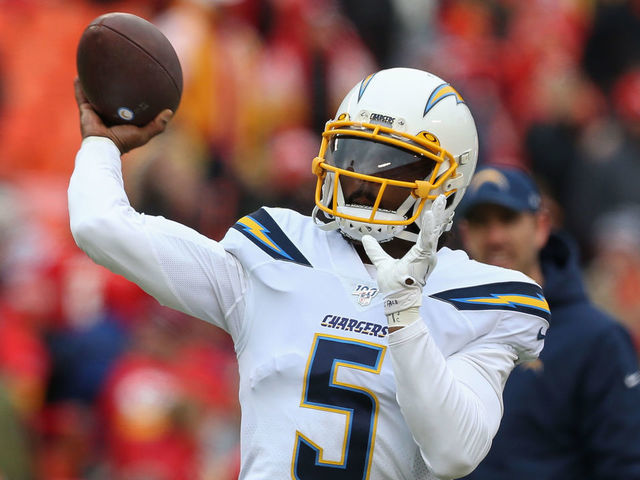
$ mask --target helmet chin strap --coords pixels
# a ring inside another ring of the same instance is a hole
[[[394,237],[398,238],[414,243],[416,243],[418,238],[418,234],[413,232],[407,231],[406,229],[401,232]]]
[[[312,218],[314,222],[321,230],[330,231],[341,229],[342,233],[349,239],[360,241],[362,237],[362,234],[357,239],[355,235],[350,234],[346,231],[342,231],[340,223],[335,218],[329,222],[325,223],[320,220],[317,216],[319,212],[318,207],[314,207],[312,214]],[[418,240],[418,233],[412,232],[403,227],[404,229],[394,235],[387,237],[384,239],[378,239],[380,243],[393,240],[393,238],[399,238],[414,243]],[[453,213],[452,211],[450,220],[444,230],[445,231],[449,231],[452,227]],[[352,222],[364,225],[366,225],[363,222]]]
[[[313,208],[312,217],[315,224],[321,229],[327,231],[336,230],[340,230],[343,235],[351,240],[360,241],[364,235],[371,235],[381,243],[393,240],[395,238],[401,238],[415,243],[418,235],[412,232],[406,231],[406,226],[402,225],[374,224],[341,218],[337,218],[326,216],[332,220],[324,223],[318,216],[320,211],[317,206]],[[405,214],[410,210],[417,207],[421,199],[416,199],[409,195],[406,199],[395,212],[382,211],[377,211],[377,218],[385,217],[389,220],[401,220],[406,218]],[[343,196],[340,189],[338,193],[339,208],[340,212],[362,217],[364,213],[371,212],[371,207],[353,205],[345,205]]]
[[[362,230],[368,230],[370,225],[363,222],[349,222],[354,226],[350,228],[345,228],[341,221],[348,222],[344,219],[334,219],[326,223],[322,222],[318,217],[319,209],[315,206],[312,213],[312,218],[317,227],[325,231],[340,230],[343,235],[352,240],[360,241],[363,235]],[[368,231],[366,233],[372,236],[381,243],[387,242],[397,238],[408,241],[413,243],[417,242],[418,237],[418,233],[407,230],[405,226],[396,226],[403,229],[398,232],[390,232],[386,235],[380,235],[391,226],[382,225],[381,227],[387,227],[387,229],[381,228],[380,232]],[[448,223],[444,230],[445,232],[451,230],[453,223],[453,219],[454,213],[452,212]]]
[[[339,227],[338,223],[334,217],[331,221],[325,223],[321,219],[317,218],[320,211],[316,205],[312,212],[311,216],[313,221],[316,226],[322,230],[326,231],[330,231],[338,229]]]
[[[404,226],[396,225],[374,224],[333,217],[330,221],[324,222],[318,217],[320,210],[316,205],[313,210],[311,217],[318,228],[325,231],[339,230],[342,235],[351,240],[360,241],[364,235],[372,235],[378,242],[383,243],[389,241],[403,233]],[[344,209],[350,209],[362,211],[367,207],[341,207]]]

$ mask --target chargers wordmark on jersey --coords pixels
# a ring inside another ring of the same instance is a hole
[[[502,282],[455,289],[433,294],[431,297],[445,301],[449,303],[459,310],[492,310],[496,309],[515,310],[539,316],[549,321],[551,315],[549,307],[540,287],[534,284],[523,282]]]
[[[358,284],[352,293],[352,295],[356,296],[358,304],[362,306],[366,306],[370,304],[371,300],[376,296],[379,290],[375,287],[370,287],[366,285],[362,284]]]
[[[244,235],[266,253],[275,259],[288,261],[311,267],[310,263],[295,246],[282,230],[271,216],[262,208],[257,211],[238,220],[233,227]]]
[[[338,315],[327,314],[323,318],[320,324],[321,326],[340,330],[344,331],[348,331],[364,335],[373,336],[380,338],[384,338],[388,333],[388,326],[355,319]]]

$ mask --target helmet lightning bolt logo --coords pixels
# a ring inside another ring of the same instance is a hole
[[[439,86],[433,91],[428,100],[424,110],[423,117],[439,102],[445,98],[451,96],[455,96],[457,104],[465,102],[462,97],[450,84],[446,83]]]
[[[521,306],[537,309],[545,312],[550,313],[550,309],[548,303],[545,298],[541,295],[536,296],[536,297],[524,295],[510,294],[491,294],[491,295],[484,297],[452,298],[451,300],[470,304],[477,304],[503,306],[514,308]]]
[[[375,74],[376,73],[372,74],[371,74],[364,79],[361,84],[359,89],[358,96],[358,102],[359,102],[364,93],[365,90],[371,81]]]
[[[265,246],[283,256],[293,261],[293,258],[277,245],[269,235],[270,231],[261,224],[249,216],[245,216],[237,221],[237,223],[243,226],[243,230],[249,234]]]

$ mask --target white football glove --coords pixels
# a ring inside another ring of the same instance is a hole
[[[400,259],[395,259],[386,253],[377,241],[372,236],[367,235],[362,238],[362,244],[367,254],[377,270],[377,281],[379,289],[384,295],[384,309],[390,326],[405,326],[419,319],[419,308],[422,302],[422,290],[428,277],[436,266],[437,259],[436,255],[438,240],[442,233],[450,228],[452,221],[452,215],[445,214],[446,200],[445,195],[439,195],[433,203],[430,209],[422,214],[419,220],[420,224],[420,231],[415,245]]]

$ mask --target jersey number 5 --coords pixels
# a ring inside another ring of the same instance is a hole
[[[292,476],[295,480],[340,480],[367,479],[369,475],[377,421],[378,401],[374,393],[363,387],[342,383],[337,380],[340,367],[356,369],[379,374],[386,347],[366,342],[317,334],[315,339],[306,369],[301,406],[346,415],[346,425],[341,458],[336,461],[324,460],[322,447],[298,431],[293,455]]]

